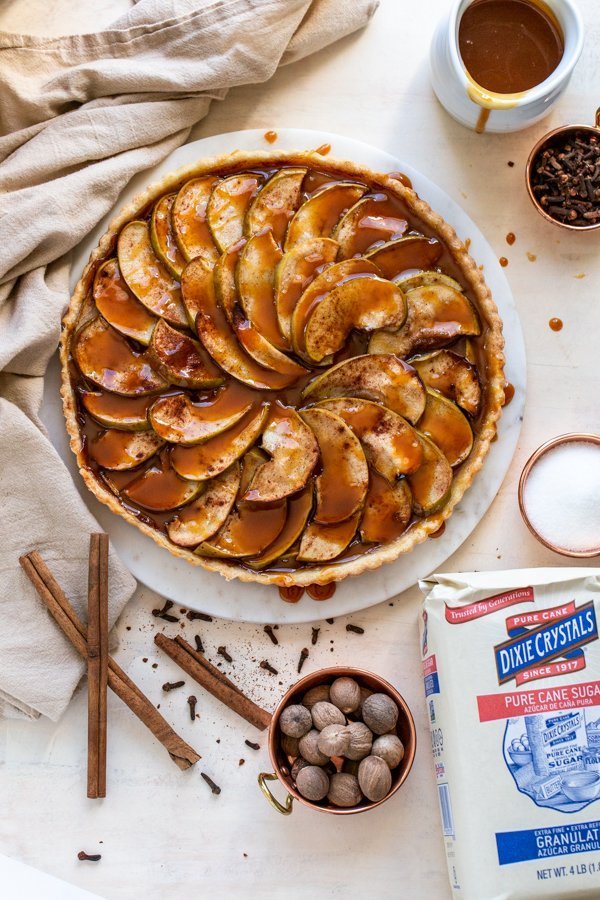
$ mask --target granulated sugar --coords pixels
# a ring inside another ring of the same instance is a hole
[[[591,442],[573,441],[559,445],[543,454],[533,466],[525,483],[523,499],[528,519],[533,527],[544,539],[561,548],[574,551],[589,551],[600,547],[600,446]]]

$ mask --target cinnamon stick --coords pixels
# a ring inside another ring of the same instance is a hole
[[[106,797],[106,755],[107,709],[108,651],[108,536],[103,533],[92,533],[90,539],[88,585],[88,626],[87,649],[88,691],[88,777],[87,796],[92,799]]]
[[[137,686],[110,656],[108,662],[108,685],[163,745],[177,766],[183,770],[190,768],[202,757],[176,733]],[[20,558],[20,564],[36,589],[38,594],[65,635],[83,659],[87,657],[87,628],[81,621],[61,588],[39,554],[34,551]]]
[[[155,643],[162,649],[191,677],[215,697],[251,724],[260,730],[265,730],[269,726],[271,719],[271,714],[258,706],[251,700],[217,668],[210,663],[202,654],[197,652],[183,637],[177,636],[174,640],[160,633],[155,635]]]

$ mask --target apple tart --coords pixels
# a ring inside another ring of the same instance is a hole
[[[502,324],[481,273],[450,226],[413,192],[407,179],[398,173],[387,175],[308,153],[236,153],[179,170],[141,194],[110,224],[79,281],[65,318],[61,344],[64,408],[72,446],[86,484],[101,501],[174,554],[230,578],[282,585],[326,584],[394,560],[440,529],[481,467],[494,435],[504,396]]]

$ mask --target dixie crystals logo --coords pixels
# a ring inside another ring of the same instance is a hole
[[[494,647],[495,662],[500,686],[514,679],[517,685],[536,679],[574,671],[586,667],[582,647],[598,638],[598,630],[593,600],[579,607],[573,601],[552,609],[513,616],[506,623],[509,639]]]

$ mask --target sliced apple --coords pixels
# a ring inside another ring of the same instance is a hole
[[[244,233],[248,238],[267,228],[271,230],[274,240],[281,246],[285,237],[288,225],[300,203],[302,186],[307,169],[303,168],[282,168],[273,175],[263,186],[252,203],[245,218]]]
[[[200,497],[187,506],[170,521],[167,527],[167,532],[171,541],[179,546],[193,548],[214,535],[224,524],[235,502],[240,482],[240,467],[237,461],[227,470],[207,483]]]
[[[303,532],[297,557],[298,562],[306,562],[311,563],[326,562],[337,558],[348,546],[356,533],[361,514],[360,510],[347,520],[333,525],[325,525],[311,521]]]
[[[331,291],[353,278],[366,275],[378,275],[380,270],[370,261],[362,259],[349,259],[328,267],[318,275],[314,279],[303,292],[293,311],[291,325],[291,334],[292,342],[295,352],[301,355],[305,353],[305,346],[304,335],[307,322],[316,305]]]
[[[405,478],[392,485],[376,472],[371,472],[371,480],[365,504],[360,527],[361,540],[366,543],[388,543],[394,540],[404,533],[410,521],[412,513],[412,494]]]
[[[315,306],[306,323],[304,338],[306,353],[310,359],[318,363],[331,356],[343,347],[351,331],[355,329],[369,332],[381,329],[399,329],[406,318],[407,308],[404,294],[394,283],[374,275],[367,275],[348,280],[331,291]]]
[[[120,270],[127,285],[138,300],[152,313],[163,318],[175,325],[186,325],[186,315],[182,302],[179,282],[170,274],[157,257],[152,247],[148,223],[144,221],[133,221],[124,226],[119,235],[117,246],[117,253]]]
[[[275,347],[249,322],[239,313],[234,315],[233,325],[235,333],[242,347],[258,364],[270,370],[297,380],[304,375],[308,375],[308,369],[291,359]]]
[[[225,387],[211,403],[193,403],[187,394],[172,394],[158,398],[150,408],[149,419],[154,431],[165,440],[175,444],[190,445],[202,443],[215,437],[235,425],[253,407],[253,398],[248,396],[236,404],[229,397],[230,387]]]
[[[94,278],[93,295],[97,309],[107,322],[121,333],[145,345],[149,343],[157,320],[133,295],[128,288],[121,274],[117,259],[113,258],[106,261],[100,266]]]
[[[458,406],[438,392],[428,388],[425,411],[418,424],[419,430],[433,441],[444,454],[452,467],[459,465],[467,458],[471,451],[473,444],[473,432],[467,419]]]
[[[225,381],[222,373],[207,355],[199,343],[189,336],[173,328],[161,318],[155,327],[149,350],[149,357],[157,370],[172,384],[193,389],[205,389],[217,387]]]
[[[133,397],[123,397],[111,393],[83,391],[81,395],[81,401],[84,408],[96,421],[108,428],[114,428],[126,431],[133,431],[138,432],[150,430],[150,423],[148,419],[148,409],[155,399],[151,396]]]
[[[317,462],[319,454],[319,447],[313,432],[293,409],[275,406],[271,412],[271,417],[262,435],[262,449],[268,453],[270,457],[257,471],[242,498],[248,501],[270,503],[296,493],[305,486]]]
[[[362,446],[352,430],[339,416],[327,410],[318,408],[309,408],[300,413],[305,422],[312,430],[318,442],[321,462],[321,471],[316,480],[316,507],[313,520],[321,524],[335,524],[351,517],[364,503],[368,485],[368,466]]]
[[[207,220],[207,207],[213,188],[217,182],[216,178],[211,175],[190,180],[181,187],[173,204],[171,215],[172,226],[177,244],[185,260],[189,261],[198,257],[203,258],[211,267],[215,264],[219,255],[211,234]]]
[[[426,516],[439,511],[446,503],[450,495],[453,475],[452,470],[446,458],[439,448],[427,437],[421,433],[419,434],[423,449],[423,463],[417,471],[407,477],[413,500],[413,509],[418,516]]]
[[[308,484],[297,496],[288,498],[287,515],[286,521],[282,530],[274,541],[263,553],[247,562],[252,569],[263,569],[286,554],[298,539],[304,529],[313,504],[313,484]]]
[[[281,259],[282,254],[270,231],[264,231],[250,238],[246,243],[241,252],[236,272],[236,282],[239,301],[246,317],[265,339],[278,349],[285,349],[289,346],[279,330],[274,300],[274,289],[275,269]]]
[[[136,396],[158,392],[167,386],[166,381],[153,369],[144,353],[137,353],[132,350],[126,339],[98,317],[85,325],[75,336],[73,348],[73,355],[80,370],[86,379],[104,390],[126,396]]]
[[[160,454],[155,463],[150,466],[141,474],[122,489],[122,494],[136,505],[151,511],[160,512],[182,507],[196,498],[202,489],[201,483],[187,481],[180,478],[170,464],[170,453],[166,447]]]
[[[417,433],[402,416],[369,400],[353,398],[339,398],[322,401],[318,406],[334,413],[342,418],[351,428],[360,441],[367,460],[371,467],[392,483],[396,482],[401,476],[416,471],[422,462],[423,452]]]
[[[297,375],[284,375],[261,367],[242,350],[221,307],[217,303],[212,275],[203,259],[197,259],[188,264],[182,276],[182,291],[188,311],[196,310],[196,328],[202,343],[215,362],[225,371],[238,380],[254,388],[269,390],[282,390],[297,381]]]
[[[398,204],[384,194],[380,193],[364,197],[354,204],[341,219],[331,235],[340,245],[340,259],[347,259],[363,253],[375,243],[401,238],[408,227],[408,222]]]
[[[334,262],[338,251],[338,243],[328,238],[316,237],[296,242],[283,256],[275,269],[275,305],[278,322],[281,332],[287,340],[291,342],[291,327],[293,311],[303,292],[322,267]]]
[[[230,245],[239,241],[243,234],[244,221],[249,207],[257,193],[262,180],[258,174],[249,172],[236,174],[227,177],[216,183],[213,188],[208,202],[206,215],[208,225],[215,243],[220,251],[224,252]]]
[[[359,397],[377,402],[407,419],[412,424],[416,423],[424,411],[426,399],[424,387],[416,371],[410,365],[390,354],[373,357],[367,354],[344,360],[313,380],[304,388],[302,396],[308,403],[335,397]]]
[[[246,242],[242,239],[229,247],[222,253],[213,270],[214,288],[216,302],[224,312],[230,325],[233,327],[234,313],[239,302],[235,274],[242,250]]]
[[[267,422],[269,410],[267,405],[252,409],[235,424],[222,433],[201,444],[192,446],[175,446],[172,451],[171,462],[174,468],[181,477],[194,481],[204,481],[214,477],[227,469],[247,451],[258,439]]]
[[[367,253],[367,258],[372,259],[387,279],[394,279],[408,270],[426,269],[435,264],[442,254],[443,246],[437,238],[430,238],[420,235],[410,235],[401,239],[388,242]]]
[[[266,507],[238,501],[235,509],[230,513],[220,531],[209,541],[203,542],[195,551],[198,555],[225,558],[243,558],[259,555],[273,543],[285,526],[287,510],[287,499],[283,499]],[[264,463],[264,456],[258,451],[254,449],[248,452],[242,461],[242,473],[240,485],[240,495],[244,492],[246,486],[252,479],[257,470]]]
[[[152,212],[150,228],[151,243],[158,258],[173,277],[179,280],[186,262],[177,244],[172,224],[172,208],[177,195],[173,193],[162,197],[156,202]]]
[[[481,389],[476,366],[466,358],[448,350],[438,350],[411,360],[411,365],[416,369],[425,385],[437,390],[449,399],[454,401],[472,416],[477,416],[481,401]]]
[[[152,431],[140,432],[131,432],[113,429],[109,429],[99,433],[88,441],[87,450],[90,458],[103,468],[114,470],[127,470],[137,467],[154,455],[165,442]]]
[[[401,277],[395,279],[402,289],[406,292],[418,287],[428,286],[434,284],[443,284],[459,292],[463,292],[463,287],[454,279],[444,273],[433,270],[428,270]]]
[[[408,313],[404,326],[396,332],[392,333],[379,332],[372,337],[369,344],[369,353],[393,353],[403,357],[420,350],[436,349],[444,346],[462,335],[480,335],[481,329],[477,312],[465,295],[445,284],[438,283],[412,289],[406,294]]]
[[[341,216],[361,198],[367,189],[365,185],[356,184],[351,182],[336,182],[325,187],[314,194],[302,204],[290,222],[286,237],[285,248],[290,249],[302,241],[314,238],[329,237],[337,224]]]

